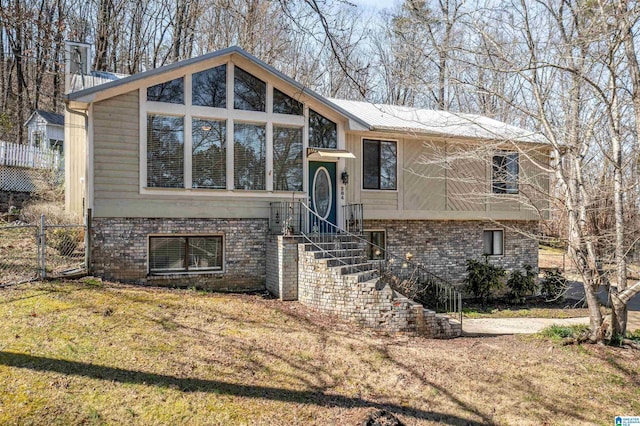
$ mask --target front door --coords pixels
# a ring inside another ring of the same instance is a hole
[[[319,216],[332,224],[336,225],[336,162],[309,162],[309,207]],[[314,220],[311,225],[317,225]]]

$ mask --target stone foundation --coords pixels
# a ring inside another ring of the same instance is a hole
[[[93,218],[91,230],[91,263],[92,273],[105,279],[131,283],[177,287],[187,287],[191,286],[220,291],[256,291],[265,289],[266,253],[265,249],[268,231],[268,219],[178,219],[156,218]],[[182,273],[167,275],[150,275],[148,271],[148,257],[149,235],[163,235],[173,235],[224,235],[224,265],[222,271],[202,273]]]
[[[439,221],[403,220],[364,220],[364,230],[385,230],[387,251],[402,256],[410,251],[413,255],[413,261],[423,264],[429,271],[452,283],[461,283],[466,276],[466,259],[483,260],[483,230],[504,229],[504,255],[488,257],[490,263],[501,266],[510,271],[523,268],[527,263],[537,270],[538,260],[538,241],[529,237],[538,233],[538,221],[504,221],[499,224],[487,221]]]

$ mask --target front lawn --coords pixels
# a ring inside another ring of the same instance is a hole
[[[258,295],[233,295],[115,285],[94,285],[71,282],[21,285],[0,290],[0,424],[122,424],[133,425],[166,424],[282,424],[360,424],[373,410],[386,409],[408,424],[612,424],[615,415],[640,413],[640,357],[633,351],[591,345],[560,347],[548,340],[505,336],[490,338],[465,338],[443,341],[404,336],[382,336],[313,312],[294,302],[281,302]]]

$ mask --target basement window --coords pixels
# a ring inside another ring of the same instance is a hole
[[[216,236],[155,236],[149,237],[149,273],[170,273],[216,271],[222,270],[223,264],[223,238],[220,234]]]

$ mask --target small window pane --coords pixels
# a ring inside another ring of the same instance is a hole
[[[274,190],[279,191],[302,191],[303,161],[303,155],[302,128],[290,128],[273,126],[273,146]]]
[[[309,147],[337,149],[337,124],[314,111],[309,109]]]
[[[396,161],[397,155],[395,142],[388,142],[380,141],[380,189],[396,189]]]
[[[274,88],[273,93],[273,112],[277,113],[295,115],[303,115],[303,104],[300,102],[285,94],[277,89]]]
[[[217,270],[222,269],[223,250],[222,243],[222,237],[189,237],[188,241],[189,245],[189,259],[188,270]]]
[[[493,249],[492,254],[497,255],[502,255],[503,253],[503,231],[497,230],[493,232]]]
[[[483,254],[488,255],[492,254],[493,248],[493,235],[492,231],[484,231],[483,234]]]
[[[264,125],[259,125],[240,123],[234,123],[234,188],[242,190],[265,190],[266,161],[266,133]]]
[[[222,108],[226,108],[226,64],[194,74],[192,80],[192,105]]]
[[[149,115],[147,123],[147,187],[184,188],[184,131],[183,118],[157,115]]]
[[[264,112],[266,103],[266,83],[238,67],[235,67],[234,76],[234,108],[239,110],[260,111]]]
[[[163,83],[147,88],[147,100],[150,101],[162,102],[180,104],[184,104],[184,79],[181,77],[168,82]]]
[[[185,269],[185,245],[186,239],[182,237],[150,237],[150,272],[161,272],[180,271]]]
[[[201,188],[226,189],[226,121],[221,121],[198,119],[193,119],[192,132],[192,184],[193,188]]]
[[[365,140],[363,146],[364,151],[363,156],[363,161],[364,189],[379,189],[380,153],[379,149],[380,147],[378,141],[373,141]]]

